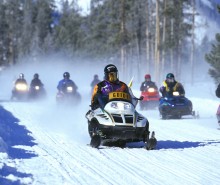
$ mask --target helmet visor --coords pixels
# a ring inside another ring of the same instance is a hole
[[[174,78],[170,77],[172,78],[167,78],[167,82],[172,83],[174,82]]]
[[[108,79],[110,82],[114,82],[117,81],[117,72],[111,72],[109,73],[108,74]]]
[[[70,76],[67,74],[65,74],[64,77],[65,79],[69,79]]]

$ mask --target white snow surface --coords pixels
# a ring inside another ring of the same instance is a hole
[[[0,135],[0,184],[20,184],[49,185],[102,184],[139,185],[143,184],[156,185],[184,185],[216,185],[220,184],[220,173],[219,169],[220,163],[220,132],[216,117],[216,111],[219,104],[219,99],[215,97],[215,86],[212,81],[206,83],[198,82],[192,86],[188,84],[184,84],[186,95],[192,102],[195,110],[200,115],[200,119],[192,119],[189,115],[179,120],[160,120],[158,109],[144,111],[140,111],[137,105],[137,110],[149,119],[150,125],[150,131],[155,131],[158,144],[156,149],[149,151],[143,148],[143,143],[128,143],[126,148],[110,147],[106,147],[102,146],[98,149],[92,148],[88,145],[90,141],[87,129],[87,121],[84,114],[89,110],[90,98],[90,89],[89,84],[92,77],[92,72],[85,74],[84,86],[80,81],[75,80],[79,87],[79,91],[83,98],[81,104],[77,107],[69,107],[65,108],[57,107],[55,99],[57,81],[62,75],[63,68],[60,68],[58,78],[52,78],[50,84],[46,83],[49,78],[46,78],[46,74],[42,74],[43,81],[48,92],[48,100],[37,102],[10,102],[6,101],[10,96],[10,89],[4,90],[0,95],[2,109],[11,113],[11,116],[18,120],[14,122],[19,129],[14,135],[21,130],[20,126],[30,132],[27,135],[32,138],[32,145],[28,142],[21,144],[12,145],[13,133],[8,141],[3,141],[3,136]],[[12,128],[0,127],[0,133],[6,134],[12,132]],[[134,93],[139,96],[139,84],[134,84],[133,89]],[[27,78],[31,79],[32,71],[27,71]],[[0,77],[3,81],[8,74],[6,76],[2,75]],[[80,72],[76,72],[73,78],[80,74]],[[15,142],[19,143],[19,137],[17,137]],[[10,154],[10,147],[14,151]],[[54,87],[49,90],[50,86]],[[14,74],[18,74],[17,70]]]

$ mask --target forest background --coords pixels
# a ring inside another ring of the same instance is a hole
[[[64,0],[59,1],[59,8],[56,0],[0,0],[0,65],[4,68],[11,67],[23,63],[46,63],[54,59],[62,58],[62,62],[79,63],[83,62],[89,65],[113,63],[119,67],[121,79],[129,79],[135,75],[138,81],[142,80],[145,73],[150,73],[155,81],[159,83],[164,78],[166,73],[173,72],[178,79],[183,81],[187,78],[192,84],[197,80],[196,71],[201,71],[201,67],[210,68],[209,73],[214,79],[216,83],[220,82],[220,37],[218,33],[216,34],[214,27],[219,28],[220,17],[219,10],[219,2],[215,0],[139,0],[135,1],[131,0],[90,0],[89,10],[87,14],[83,14],[77,0],[68,1]],[[210,30],[210,27],[213,32],[203,30]],[[217,25],[213,26],[214,21]]]

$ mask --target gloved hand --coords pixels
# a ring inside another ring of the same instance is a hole
[[[163,86],[162,87],[161,86],[159,90],[162,94],[165,90],[165,87]]]
[[[139,100],[141,100],[141,102],[144,98],[144,96],[140,96]]]
[[[94,110],[98,108],[99,106],[96,104],[92,104],[91,106],[90,104],[91,110]]]

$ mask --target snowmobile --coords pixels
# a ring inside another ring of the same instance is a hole
[[[29,99],[31,100],[35,100],[42,99],[46,97],[46,92],[43,86],[35,85],[36,86],[31,86],[29,90]]]
[[[20,83],[15,84],[15,86],[12,91],[11,101],[12,100],[21,100],[19,101],[27,100],[28,96],[28,85],[26,83],[18,82]]]
[[[81,95],[75,90],[73,86],[67,85],[69,86],[66,86],[63,90],[58,92],[56,96],[56,100],[58,104],[62,104],[75,105],[79,104],[81,101]]]
[[[137,112],[135,108],[137,104],[139,99],[133,96],[128,93],[120,92],[112,92],[107,95],[99,95],[98,99],[99,105],[95,110],[89,110],[86,115],[88,122],[88,131],[91,138],[90,146],[97,148],[101,145],[115,145],[120,147],[124,147],[127,142],[135,142],[144,141],[146,149],[154,149],[156,146],[156,139],[154,136],[155,132],[152,132],[152,136],[149,140],[150,131],[149,133],[149,123],[147,119],[142,115]]]
[[[160,96],[158,90],[154,87],[150,87],[146,88],[146,90],[141,92],[141,97],[142,95],[143,99],[140,103],[140,109],[142,110],[147,109],[151,109],[155,108],[159,106],[159,102]]]
[[[173,96],[167,97],[161,97],[159,103],[159,111],[162,118],[163,119],[167,119],[172,118],[177,119],[181,119],[182,116],[187,115],[192,115],[195,119],[197,116],[195,115],[195,111],[193,111],[193,109],[192,102],[184,96],[181,96],[177,91],[173,92]]]

